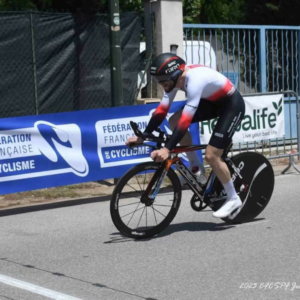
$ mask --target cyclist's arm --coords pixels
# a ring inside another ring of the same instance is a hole
[[[170,93],[165,93],[160,104],[155,111],[152,116],[144,132],[149,134],[151,133],[158,128],[163,121],[167,115],[168,112],[177,92],[177,89],[173,89]]]
[[[171,151],[181,140],[187,131],[190,125],[199,105],[201,98],[202,92],[204,88],[207,83],[204,78],[200,80],[197,77],[191,78],[187,76],[186,81],[187,102],[186,103],[181,116],[173,132],[171,137],[164,147]]]

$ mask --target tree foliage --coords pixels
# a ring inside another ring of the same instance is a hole
[[[244,9],[246,0],[183,0],[183,13],[184,23],[194,23],[227,24],[234,24],[242,22],[245,16]]]
[[[204,23],[217,24],[238,24],[244,21],[245,15],[245,10],[246,0],[213,0],[207,1],[204,6],[202,20]]]
[[[33,1],[29,0],[0,0],[0,10],[9,11],[14,10],[12,11],[19,10],[29,10],[36,9],[35,5],[34,5]]]
[[[298,14],[300,7],[300,0],[290,0],[286,1],[278,0],[270,0],[266,1],[256,0],[252,0],[247,2],[246,9],[246,15],[245,19],[246,23],[250,24],[265,25],[299,25],[300,21]]]
[[[184,23],[200,23],[201,10],[203,7],[203,3],[206,1],[204,0],[183,0],[183,19]]]
[[[260,0],[183,0],[183,17],[184,23],[199,23],[222,24],[247,24],[270,25],[299,25],[300,21],[298,14],[300,7],[300,0],[294,0],[285,1],[281,0],[268,0],[264,1]],[[0,0],[0,10],[12,11],[21,10],[63,11],[78,12],[85,12],[89,13],[93,12],[108,13],[108,0]],[[119,0],[120,10],[125,11],[143,12],[143,0]]]
[[[95,12],[104,13],[108,13],[108,0],[0,0],[0,10],[13,11],[19,10],[21,11],[26,10],[59,11],[82,12],[88,13]],[[119,1],[120,11],[128,11],[143,12],[143,5],[142,0],[123,0]]]

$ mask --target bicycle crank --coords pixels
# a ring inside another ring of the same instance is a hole
[[[190,204],[193,210],[197,211],[198,212],[204,210],[208,205],[203,202],[203,200],[201,200],[198,196],[194,194],[190,202]]]

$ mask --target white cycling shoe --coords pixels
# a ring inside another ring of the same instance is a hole
[[[235,198],[227,200],[226,201],[219,210],[218,210],[213,213],[213,217],[220,218],[224,218],[229,216],[233,211],[237,209],[242,205],[242,201],[241,201],[239,196],[236,197],[238,198]]]
[[[205,175],[206,174],[204,174],[200,171],[199,167],[192,167],[194,168],[189,168],[194,176],[198,182],[199,182],[203,185],[205,185],[207,181],[207,179]],[[182,186],[187,184],[187,182],[180,174],[179,179]]]

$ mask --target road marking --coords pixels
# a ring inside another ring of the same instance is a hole
[[[45,296],[51,299],[62,300],[80,300],[82,299],[77,298],[64,294],[48,289],[22,281],[6,276],[0,274],[0,282],[9,285],[22,289],[38,294]]]

